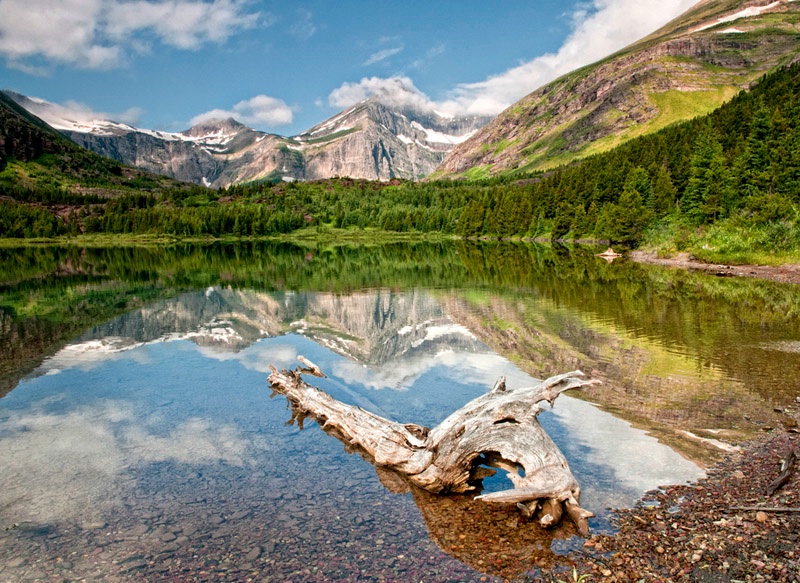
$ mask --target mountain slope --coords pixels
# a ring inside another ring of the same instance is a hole
[[[106,120],[83,121],[65,118],[52,104],[8,91],[7,96],[54,127],[79,145],[120,162],[185,181],[216,187],[261,180],[309,180],[343,176],[360,179],[387,180],[394,178],[416,179],[426,176],[440,164],[447,152],[491,119],[476,117],[449,119],[432,112],[422,112],[409,109],[395,110],[374,99],[368,99],[295,137],[287,138],[254,130],[232,119],[210,121],[178,133],[145,130]]]
[[[435,177],[474,177],[546,169],[610,149],[635,137],[656,131],[672,123],[708,113],[775,67],[792,62],[800,53],[800,3],[795,0],[704,0],[683,15],[644,39],[601,61],[564,76],[532,93],[502,113],[470,139],[450,152]]]
[[[30,113],[7,95],[0,92],[0,190],[4,193],[26,189],[55,191],[59,189],[81,194],[90,193],[104,195],[143,188],[176,187],[175,181],[123,166],[119,163],[89,151],[76,145],[36,116]]]

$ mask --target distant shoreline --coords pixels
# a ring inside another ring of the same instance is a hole
[[[758,278],[783,283],[800,284],[800,265],[792,264],[772,266],[766,265],[733,265],[713,263],[705,263],[692,258],[689,253],[681,253],[669,258],[658,257],[656,253],[641,251],[631,251],[628,256],[631,260],[641,263],[654,264],[696,271],[705,271],[710,272],[720,277],[747,277]]]

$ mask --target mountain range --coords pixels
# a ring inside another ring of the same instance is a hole
[[[48,102],[7,91],[7,96],[79,145],[118,162],[184,181],[217,188],[239,183],[263,180],[313,180],[337,176],[384,181],[396,178],[419,179],[431,173],[442,161],[446,153],[489,121],[489,117],[448,118],[431,111],[427,112],[412,108],[391,108],[372,97],[292,138],[253,130],[233,119],[212,120],[177,133],[148,130],[108,120],[82,121],[65,117],[61,110]]]
[[[107,120],[84,122],[68,118],[50,103],[8,91],[4,95],[79,145],[117,162],[176,179],[217,188],[254,181],[308,181],[338,176],[372,180],[439,178],[480,178],[550,169],[615,147],[635,137],[653,133],[669,125],[709,113],[777,67],[794,62],[800,54],[800,0],[703,0],[678,18],[634,44],[598,62],[568,74],[536,90],[493,119],[486,117],[447,118],[433,111],[391,106],[373,96],[296,136],[286,137],[254,130],[232,119],[209,121],[178,133],[147,130]]]

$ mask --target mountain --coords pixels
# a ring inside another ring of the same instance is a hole
[[[771,70],[794,61],[800,53],[800,3],[795,0],[704,0],[653,34],[607,58],[566,75],[533,92],[506,110],[469,139],[452,150],[434,176],[479,178],[499,174],[547,169],[613,148],[635,137],[654,132],[671,124],[710,112]]]
[[[11,95],[0,92],[0,185],[4,190],[32,188],[55,190],[61,189],[80,194],[110,195],[120,191],[130,191],[145,187],[151,190],[161,187],[174,187],[179,185],[175,181],[131,168],[126,168],[119,163],[80,147],[23,107]]]
[[[490,120],[486,117],[446,118],[434,112],[424,112],[408,108],[395,109],[370,98],[295,137],[283,137],[254,130],[232,119],[210,121],[176,133],[147,130],[107,120],[83,121],[66,117],[54,104],[6,91],[7,96],[79,145],[122,163],[181,180],[218,188],[244,182],[263,180],[313,180],[338,176],[383,181],[395,178],[418,179],[430,174],[441,162],[448,151]]]
[[[390,290],[374,290],[346,295],[313,292],[279,295],[211,286],[205,290],[187,293],[134,310],[93,328],[48,359],[37,369],[36,376],[83,362],[106,359],[107,355],[149,343],[182,340],[191,341],[222,360],[251,349],[260,339],[290,334],[304,336],[360,365],[372,367],[380,378],[392,385],[401,385],[403,381],[437,365],[444,353],[487,354],[488,348],[469,331],[451,318],[437,298],[424,291],[397,292]],[[259,362],[258,366],[266,370],[268,362]]]
[[[435,112],[426,112],[409,108],[396,110],[375,99],[370,98],[293,138],[287,147],[301,155],[305,161],[307,180],[338,176],[383,180],[394,178],[418,179],[428,175],[439,165],[448,151],[471,136],[476,130],[491,120],[487,117],[446,118]]]

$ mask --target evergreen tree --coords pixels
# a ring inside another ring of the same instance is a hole
[[[650,209],[656,217],[662,217],[673,211],[676,207],[678,199],[678,190],[674,186],[670,172],[664,165],[659,165],[656,171],[652,191],[652,197],[647,201]]]
[[[690,163],[688,183],[680,202],[680,209],[682,216],[686,218],[690,224],[699,225],[709,220],[715,220],[723,214],[729,191],[728,185],[729,175],[723,150],[715,130],[707,124],[697,137]]]

